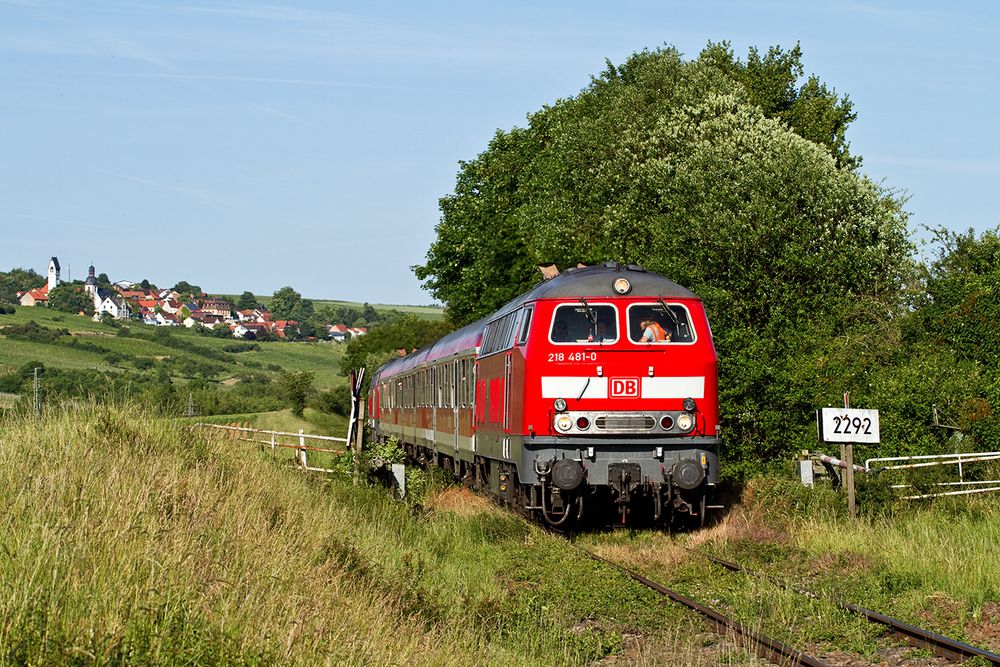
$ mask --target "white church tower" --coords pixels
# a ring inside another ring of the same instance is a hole
[[[48,269],[48,291],[50,292],[55,289],[59,281],[60,269],[60,265],[57,257],[51,257]]]

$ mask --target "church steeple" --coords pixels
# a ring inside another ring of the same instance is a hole
[[[48,291],[54,290],[58,284],[59,280],[60,268],[58,258],[53,256],[50,260],[48,271]]]

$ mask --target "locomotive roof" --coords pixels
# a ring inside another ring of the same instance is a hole
[[[618,277],[627,278],[632,286],[627,296],[675,298],[697,298],[694,293],[659,274],[635,265],[624,265],[610,262],[599,265],[568,269],[554,278],[541,283],[531,290],[513,300],[498,310],[497,314],[508,312],[524,303],[540,299],[555,298],[600,297],[619,298],[623,296],[614,291],[613,284]]]
[[[627,296],[631,297],[670,298],[697,298],[694,293],[659,274],[635,265],[625,265],[610,262],[599,265],[568,269],[554,278],[545,281],[501,307],[497,311],[442,338],[432,344],[406,356],[389,362],[376,371],[376,376],[393,375],[407,371],[425,362],[447,357],[479,345],[483,331],[488,322],[514,310],[526,303],[540,299],[591,297],[619,298],[623,296],[614,291],[613,284],[618,277],[627,278],[632,286]]]

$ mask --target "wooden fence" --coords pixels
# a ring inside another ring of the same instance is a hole
[[[334,471],[329,469],[309,466],[307,458],[307,452],[327,453],[335,455],[344,453],[351,448],[348,438],[307,434],[301,429],[296,433],[256,429],[245,426],[240,426],[197,423],[198,427],[221,430],[234,440],[253,443],[263,447],[270,447],[273,452],[280,448],[291,449],[295,451],[294,457],[296,465],[302,470],[329,473]],[[307,445],[307,441],[328,444],[328,446]],[[333,446],[335,442],[340,446]]]

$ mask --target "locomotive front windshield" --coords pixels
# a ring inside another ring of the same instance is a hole
[[[648,342],[671,343],[692,343],[695,339],[694,332],[687,309],[683,305],[659,303],[635,304],[629,306],[627,314],[629,338],[633,343]],[[652,330],[653,336],[649,341],[648,330]],[[648,339],[643,341],[644,335]]]
[[[595,342],[612,343],[618,340],[617,310],[611,305],[591,304],[582,301],[574,304],[564,304],[557,307],[553,315],[550,337],[552,343],[590,343]]]

